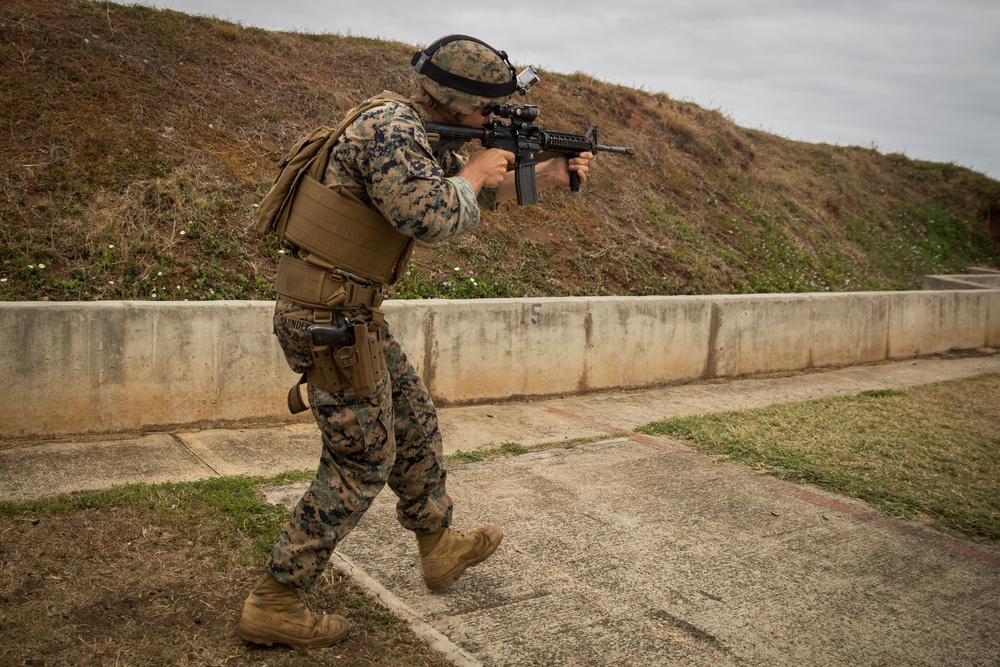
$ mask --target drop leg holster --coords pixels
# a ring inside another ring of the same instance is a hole
[[[355,344],[349,347],[338,349],[334,354],[335,365],[347,378],[356,395],[360,397],[366,397],[374,394],[376,384],[386,370],[380,337],[377,330],[369,335],[368,324],[362,323],[354,326]]]
[[[328,345],[314,345],[311,350],[314,366],[306,371],[288,393],[288,406],[291,413],[296,414],[309,408],[301,394],[301,384],[314,384],[322,387],[334,394],[350,386],[357,398],[365,398],[373,395],[377,385],[387,371],[384,353],[384,340],[381,327],[370,331],[367,323],[353,324],[353,344],[340,347]]]

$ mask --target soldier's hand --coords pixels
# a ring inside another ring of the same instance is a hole
[[[590,163],[595,157],[591,152],[583,152],[578,157],[570,158],[567,162],[568,169],[575,172],[579,176],[581,185],[586,182]]]
[[[477,193],[483,188],[498,188],[503,182],[509,165],[514,164],[515,156],[512,152],[492,148],[477,152],[460,171],[458,175],[469,181]]]
[[[570,187],[570,172],[576,172],[580,179],[581,185],[586,182],[590,163],[595,156],[589,152],[585,152],[574,158],[558,157],[541,163],[536,169],[536,176],[539,188],[552,187]]]

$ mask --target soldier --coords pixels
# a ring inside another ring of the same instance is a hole
[[[292,369],[305,375],[310,407],[322,434],[323,448],[316,478],[300,500],[266,564],[264,574],[246,600],[237,631],[243,640],[263,645],[326,646],[346,638],[350,626],[343,616],[311,613],[295,592],[315,585],[337,543],[351,531],[386,482],[398,497],[397,516],[401,525],[415,533],[425,583],[431,591],[446,589],[467,569],[489,558],[503,539],[500,527],[486,525],[465,533],[451,529],[452,502],[446,490],[441,441],[435,409],[425,386],[387,328],[380,308],[383,287],[404,271],[415,239],[436,243],[477,226],[481,208],[514,198],[513,154],[499,149],[482,150],[469,159],[448,150],[436,156],[424,128],[425,121],[483,127],[493,107],[504,102],[517,90],[516,73],[505,54],[472,37],[449,35],[414,56],[420,86],[412,98],[380,96],[347,125],[333,147],[316,201],[334,197],[321,228],[337,238],[335,253],[322,243],[286,242],[293,250],[279,262],[274,330]],[[538,165],[537,187],[568,186],[571,170],[586,180],[590,152],[574,159],[558,158]],[[338,348],[313,346],[309,328],[316,322],[353,331],[354,341]],[[352,229],[365,224],[368,241],[357,245]],[[301,221],[295,214],[296,198],[287,237],[306,238],[293,233]],[[346,207],[356,215],[336,213]]]

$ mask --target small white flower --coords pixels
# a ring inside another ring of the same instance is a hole
[[[39,269],[44,269],[46,265],[42,263],[41,262],[38,266]]]
[[[35,265],[33,264],[29,264],[28,267],[29,269],[33,270],[35,269]]]
[[[157,276],[161,276],[163,275],[162,272],[158,272],[157,275]]]
[[[153,294],[151,295],[154,300],[157,296],[158,295],[154,292],[155,293],[151,293]]]
[[[108,247],[109,249],[113,249],[116,247],[112,244],[109,244]]]
[[[460,267],[454,267],[454,271],[459,272],[460,272]]]
[[[182,230],[180,232],[181,237],[182,236],[186,235],[186,231]]]
[[[109,285],[114,285],[115,283],[115,281],[111,280],[113,281],[109,281]]]
[[[0,278],[0,283],[5,283],[9,280],[6,278],[2,278],[1,280]]]

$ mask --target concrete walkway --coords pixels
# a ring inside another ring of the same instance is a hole
[[[423,587],[412,537],[395,524],[392,492],[383,493],[358,527],[340,546],[333,562],[379,596],[456,665],[1000,665],[1000,553],[911,523],[881,518],[861,503],[754,474],[735,464],[721,464],[666,439],[632,434],[634,426],[667,416],[745,408],[885,388],[902,388],[1000,370],[1000,354],[973,357],[921,359],[789,376],[692,385],[522,403],[441,409],[440,414],[447,452],[492,447],[508,441],[525,445],[598,437],[588,444],[451,467],[448,478],[459,530],[487,521],[503,526],[506,538],[494,557],[469,572],[445,593],[431,594]],[[96,441],[47,443],[0,450],[0,499],[19,499],[138,481],[192,480],[216,475],[261,474],[315,467],[319,440],[311,423],[284,427],[164,433]],[[274,502],[295,502],[301,488],[273,489]]]

